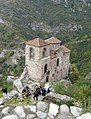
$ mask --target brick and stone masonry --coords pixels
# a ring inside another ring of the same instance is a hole
[[[40,82],[46,82],[54,80],[59,80],[68,76],[68,74],[70,63],[70,59],[69,61],[70,55],[70,50],[63,45],[62,45],[60,40],[54,37],[52,37],[46,40],[43,40],[39,38],[34,39],[27,42],[26,43],[25,60],[26,58],[26,66],[28,70],[29,77],[33,80]]]

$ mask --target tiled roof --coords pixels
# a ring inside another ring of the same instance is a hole
[[[67,53],[71,51],[66,47],[63,45],[61,47],[62,52],[65,53]]]
[[[54,37],[50,37],[52,38],[49,38],[46,40],[45,41],[51,44],[60,44],[62,42],[60,40]]]
[[[46,42],[46,41],[39,38],[38,38],[31,40],[27,42],[26,41],[26,45],[35,46],[39,47],[48,45],[50,44]]]

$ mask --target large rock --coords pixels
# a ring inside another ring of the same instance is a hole
[[[34,105],[29,105],[24,108],[26,108],[30,109],[30,111],[35,113],[36,111],[36,106]]]
[[[14,108],[14,110],[18,116],[22,118],[26,116],[25,112],[24,111],[23,107],[19,106],[18,106]]]
[[[91,119],[91,113],[85,113],[87,114],[82,114],[82,115],[76,118],[77,119]]]
[[[34,114],[28,114],[27,117],[27,119],[32,119],[36,117],[36,115]]]
[[[37,113],[36,113],[39,119],[46,119],[47,117],[47,113],[41,112],[42,111],[37,111]]]
[[[9,113],[9,107],[5,107],[2,111],[1,113],[5,115]]]
[[[64,104],[65,105],[61,105],[60,108],[60,113],[62,114],[71,112],[69,111],[69,107],[68,106]]]
[[[54,119],[54,116],[52,114],[48,113],[48,117],[51,119]]]
[[[50,115],[56,116],[59,110],[59,106],[55,104],[51,103],[50,102],[49,110],[49,114],[52,114]]]
[[[9,115],[2,118],[3,119],[17,119],[19,118],[15,115]]]
[[[41,101],[37,103],[37,110],[40,111],[44,112],[48,112],[48,104],[42,101]]]
[[[14,85],[20,93],[22,92],[23,88],[22,82],[21,82],[20,78],[14,81]]]
[[[64,114],[66,113],[62,114],[58,114],[56,118],[57,119],[75,119],[75,117],[72,117],[74,116],[69,113],[67,114],[68,113]]]
[[[20,80],[25,79],[27,78],[25,77],[29,74],[28,73],[27,67],[25,67],[22,74],[21,73]]]
[[[45,98],[45,99],[55,102],[62,102],[60,101],[64,102],[73,101],[75,100],[73,98],[66,95],[57,94],[52,92],[51,92],[47,94]]]
[[[80,116],[82,113],[82,108],[77,107],[73,106],[70,106],[71,113],[76,117]]]

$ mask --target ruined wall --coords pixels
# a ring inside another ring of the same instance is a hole
[[[26,45],[26,54],[25,52],[26,60],[26,65],[28,69],[28,71],[30,78],[34,80],[39,81],[45,82],[47,77],[48,77],[48,81],[60,80],[60,79],[64,78],[68,75],[69,65],[70,62],[69,61],[70,53],[68,53],[62,54],[64,53],[60,50],[56,56],[55,58],[51,59],[50,52],[50,50],[55,50],[59,49],[60,46],[61,48],[60,44],[55,44],[57,45],[50,46],[50,45],[42,47],[37,47]],[[30,61],[30,48],[32,47],[34,49],[35,55],[34,59],[31,59]],[[45,47],[46,49],[46,55],[47,56],[43,57],[43,52],[42,52]],[[44,68],[47,63],[47,70],[45,74],[44,69]],[[57,60],[59,57],[59,66],[57,66]]]

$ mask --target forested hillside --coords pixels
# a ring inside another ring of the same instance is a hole
[[[54,36],[58,37],[61,40],[66,43],[71,50],[71,63],[76,63],[81,73],[85,75],[85,74],[89,72],[91,68],[91,57],[90,53],[91,49],[91,34],[91,1],[89,0],[0,0],[0,49],[1,50],[4,48],[14,46],[14,45],[25,41],[26,40],[31,39],[37,37],[43,38],[45,39],[49,37]],[[83,42],[78,42],[76,41],[80,41],[83,40]]]

